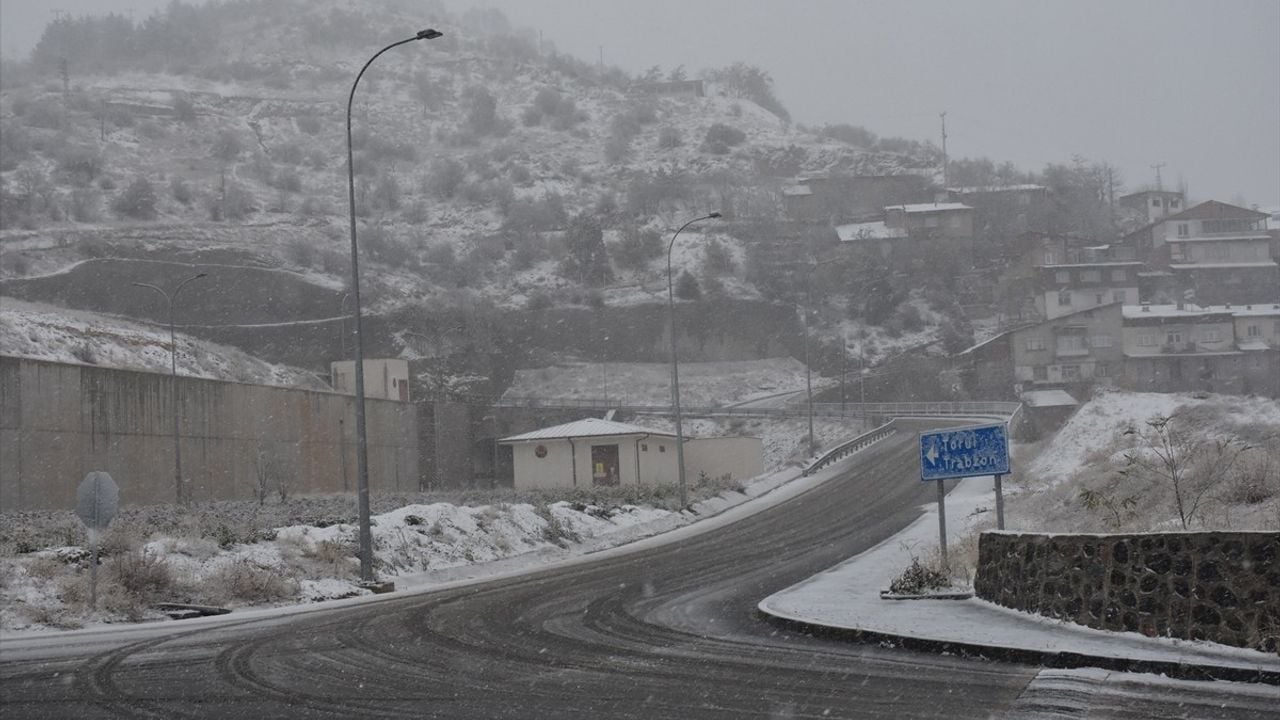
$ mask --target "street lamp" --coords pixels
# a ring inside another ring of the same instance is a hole
[[[670,334],[672,373],[672,400],[675,416],[677,439],[677,456],[680,505],[683,510],[687,505],[687,491],[684,461],[682,419],[679,392],[676,321],[673,287],[671,255],[675,240],[682,231],[693,224],[704,220],[721,218],[721,212],[712,212],[704,216],[693,219],[683,225],[674,233],[667,250],[667,272],[670,321]]]
[[[359,527],[359,553],[361,580],[366,583],[373,583],[372,544],[369,511],[368,467],[363,362],[363,336],[361,326],[357,232],[356,224],[352,127],[352,107],[355,91],[364,72],[380,55],[393,48],[410,42],[441,37],[442,33],[433,29],[425,29],[417,32],[415,36],[387,45],[372,56],[361,69],[351,87],[346,110],[346,137],[348,161],[349,215],[351,250],[351,291],[354,319],[356,403],[355,414],[357,442],[357,484]]]
[[[180,444],[179,392],[176,376],[176,341],[174,323],[174,303],[182,289],[189,283],[195,280],[206,277],[207,273],[201,272],[186,278],[179,283],[171,294],[153,284],[137,282],[132,283],[133,286],[147,288],[159,293],[166,300],[171,350],[171,396],[174,431],[173,432],[174,445],[176,501],[181,505],[185,501],[183,487]]]

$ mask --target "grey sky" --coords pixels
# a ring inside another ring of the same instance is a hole
[[[741,59],[772,72],[779,97],[801,123],[850,122],[880,133],[939,141],[939,111],[947,110],[948,148],[953,156],[987,156],[1037,170],[1047,162],[1068,162],[1073,153],[1119,166],[1130,189],[1154,181],[1153,164],[1163,162],[1166,187],[1185,179],[1194,198],[1243,199],[1263,205],[1280,205],[1280,2],[1273,0],[1163,0],[1157,1],[1026,0],[909,0],[489,0],[445,0],[450,7],[483,6],[501,8],[515,24],[538,29],[561,50],[594,62],[603,48],[604,61],[635,73],[655,64],[667,69],[683,63],[691,72]],[[24,55],[51,14],[47,3],[32,0],[3,0],[0,9],[4,55]],[[168,0],[60,0],[52,5],[73,13],[133,10],[139,18]]]

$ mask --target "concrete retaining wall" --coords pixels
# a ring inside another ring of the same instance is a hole
[[[1208,532],[1120,535],[1050,535],[986,532],[980,537],[979,564],[974,586],[978,596],[1001,605],[1098,628],[1210,641],[1280,653],[1280,532]]]
[[[76,487],[90,470],[107,470],[120,486],[122,504],[172,503],[176,498],[171,378],[167,375],[0,357],[0,510],[72,508]],[[182,460],[186,492],[193,501],[255,498],[260,476],[266,476],[269,492],[308,493],[353,491],[356,484],[354,398],[345,395],[178,377]],[[418,490],[418,428],[415,407],[408,403],[368,399],[366,406],[371,490]]]

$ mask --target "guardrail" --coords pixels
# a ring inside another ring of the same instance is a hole
[[[897,431],[895,419],[842,444],[829,451],[805,468],[802,472],[802,476],[808,476],[891,435]]]
[[[813,404],[813,416],[820,417],[865,418],[870,417],[994,415],[1009,417],[1019,410],[1020,404],[1016,402],[990,401],[941,401],[937,402],[822,403]],[[672,406],[634,403],[604,398],[549,398],[474,396],[457,396],[449,399],[466,404],[514,408],[616,410],[630,412],[660,414],[673,412]],[[792,407],[771,408],[753,407],[686,406],[681,410],[687,415],[726,415],[749,416],[808,417],[808,405],[801,403]]]

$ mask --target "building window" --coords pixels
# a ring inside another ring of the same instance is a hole
[[[1230,257],[1230,249],[1228,245],[1224,244],[1211,244],[1206,251],[1206,258],[1212,260],[1228,260]]]
[[[1105,298],[1105,293],[1095,293],[1095,305],[1103,305]]]
[[[1044,265],[1053,265],[1057,264],[1057,258],[1056,253],[1047,250],[1044,254]]]
[[[1113,269],[1111,273],[1111,280],[1114,282],[1125,282],[1127,279],[1127,273],[1125,269]]]
[[[1029,351],[1040,351],[1045,350],[1046,346],[1043,338],[1039,337],[1029,337],[1025,343],[1025,349]]]
[[[1180,204],[1180,200],[1178,198],[1174,198],[1170,200],[1170,206],[1174,208],[1178,208]]]
[[[1202,332],[1201,342],[1212,343],[1221,342],[1220,332],[1215,329],[1209,329]]]
[[[1105,378],[1109,376],[1108,366],[1103,363],[1099,363],[1094,366],[1093,376],[1099,378]]]
[[[641,451],[644,452],[648,452],[649,448],[647,443],[642,443],[641,446]]]
[[[1148,334],[1141,334],[1138,338],[1138,345],[1144,347],[1151,347],[1155,345],[1154,335]]]
[[[1113,302],[1123,303],[1127,302],[1127,292],[1124,290],[1117,290],[1113,292]]]
[[[660,445],[659,444],[658,449],[660,453],[665,453],[666,449],[665,445]]]
[[[1097,348],[1108,348],[1113,347],[1113,338],[1108,335],[1095,335],[1090,340],[1090,346]]]
[[[1260,329],[1258,325],[1247,325],[1247,336],[1251,338],[1260,337],[1261,333]]]
[[[1081,273],[1081,281],[1088,283],[1096,283],[1101,281],[1101,271],[1097,270],[1086,270]]]
[[[1057,271],[1055,274],[1055,281],[1060,284],[1066,284],[1070,282],[1070,271]]]
[[[1151,202],[1152,206],[1157,208],[1161,207],[1160,200],[1157,198],[1153,198]]]
[[[1063,290],[1058,293],[1058,306],[1070,306],[1072,303],[1070,291]]]
[[[1047,368],[1044,366],[1033,366],[1033,380],[1038,381],[1047,381],[1048,377],[1047,372]]]
[[[1177,223],[1177,237],[1189,237],[1189,223]]]
[[[1166,343],[1172,345],[1183,343],[1183,336],[1181,332],[1175,331],[1171,331],[1166,334]]]
[[[1080,365],[1061,365],[1061,371],[1062,377],[1064,381],[1071,380],[1076,380],[1080,379]]]

